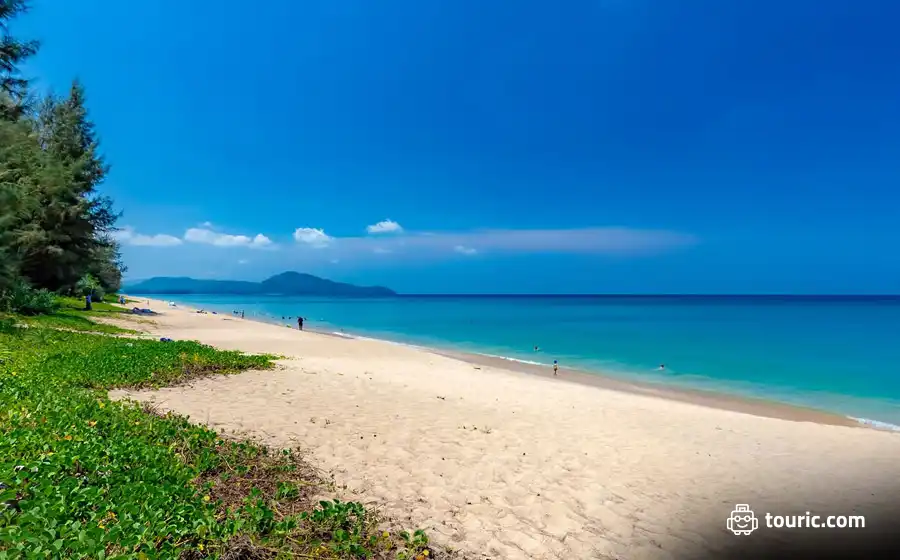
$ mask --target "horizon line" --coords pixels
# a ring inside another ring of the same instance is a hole
[[[879,293],[875,294],[857,293],[811,293],[807,294],[785,293],[661,293],[619,293],[608,292],[604,293],[401,293],[396,295],[409,296],[457,296],[518,297],[552,296],[557,297],[900,297],[900,293]]]
[[[475,297],[518,298],[539,297],[582,298],[586,297],[603,298],[686,298],[692,297],[713,298],[860,298],[866,299],[879,298],[900,299],[900,293],[810,293],[806,294],[794,293],[404,293],[396,292],[392,295],[378,296],[333,296],[343,298],[355,298],[359,299],[405,297]],[[249,295],[260,296],[291,296],[295,297],[308,295],[314,297],[332,297],[321,294],[282,294],[276,293],[238,294],[203,292],[130,292],[136,295],[198,295],[243,296]],[[127,293],[127,288],[121,291]]]

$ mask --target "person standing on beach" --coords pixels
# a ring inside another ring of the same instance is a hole
[[[559,368],[557,360],[554,360],[553,364],[553,368],[554,376],[557,376],[558,374],[558,368]]]
[[[298,317],[297,321],[298,325],[298,329],[300,330],[304,330],[303,329],[304,318],[299,316]]]

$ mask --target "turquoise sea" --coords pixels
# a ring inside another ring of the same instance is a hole
[[[819,408],[888,427],[900,426],[900,297],[674,296],[408,296],[380,299],[341,299],[294,297],[183,296],[154,296],[223,313],[244,309],[247,318],[294,325],[298,313],[308,319],[308,328],[390,340],[398,342],[505,357],[530,363],[550,364],[557,359],[562,366],[624,378],[757,397]]]

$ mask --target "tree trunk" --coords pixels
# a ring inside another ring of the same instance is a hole
[[[87,311],[91,311],[92,309],[92,298],[90,294],[89,294],[85,296],[85,310]]]

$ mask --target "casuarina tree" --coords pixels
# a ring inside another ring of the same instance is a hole
[[[83,86],[75,80],[65,97],[48,95],[36,103],[25,103],[37,97],[19,72],[21,64],[38,49],[38,42],[19,40],[10,33],[10,21],[27,10],[26,0],[0,0],[0,304],[9,309],[22,307],[9,302],[24,302],[32,289],[35,294],[47,294],[43,290],[69,293],[78,291],[80,279],[89,277],[104,291],[118,290],[125,269],[113,234],[118,216],[110,199],[99,194],[98,189],[109,170],[99,150],[98,138],[88,114]]]
[[[115,250],[110,234],[118,217],[109,199],[98,194],[96,189],[107,173],[108,168],[99,152],[93,125],[88,118],[83,87],[75,81],[66,99],[47,98],[42,104],[34,124],[34,135],[52,173],[47,173],[43,180],[31,186],[29,199],[38,203],[30,206],[17,249],[21,256],[21,273],[34,284],[53,290],[71,290],[75,284],[91,267],[93,258],[107,250],[111,256]]]
[[[8,120],[15,120],[23,115],[28,95],[28,81],[21,77],[19,73],[19,65],[29,57],[36,53],[39,45],[36,41],[26,41],[18,40],[10,34],[9,25],[10,21],[17,16],[27,11],[28,5],[25,0],[0,0],[0,118]]]

